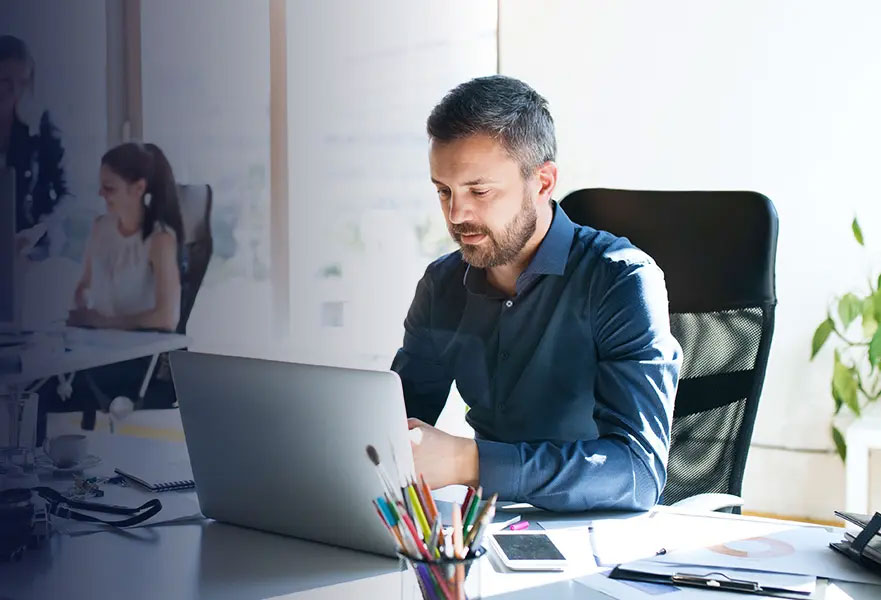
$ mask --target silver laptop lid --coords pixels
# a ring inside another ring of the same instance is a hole
[[[386,469],[394,477],[393,447],[402,475],[413,471],[401,383],[396,373],[348,369],[175,351],[171,356],[171,366],[202,514],[217,520],[393,557],[395,548],[371,501],[384,492],[375,470],[366,453],[367,444],[375,446]]]

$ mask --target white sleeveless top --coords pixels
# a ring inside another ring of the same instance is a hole
[[[150,260],[150,248],[157,232],[164,231],[174,235],[174,230],[158,222],[152,234],[143,240],[141,230],[131,235],[125,236],[119,231],[117,218],[108,214],[97,218],[88,243],[88,251],[91,257],[91,278],[89,290],[89,302],[92,308],[106,316],[128,316],[155,309],[156,295],[156,284]]]

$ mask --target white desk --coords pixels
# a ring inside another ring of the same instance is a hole
[[[27,350],[22,371],[13,373],[0,373],[0,388],[25,386],[36,381],[58,375],[154,355],[187,347],[190,343],[190,339],[184,335],[165,333],[121,331],[115,330],[97,330],[74,328],[66,328],[54,335],[63,336],[66,351],[54,353],[41,354],[37,351]]]
[[[262,599],[282,596],[294,600],[321,600],[334,598],[385,599],[401,597],[402,577],[396,560],[209,521],[54,537],[45,548],[26,552],[21,563],[0,563],[0,596],[23,600],[57,598],[125,598],[129,600],[164,598]],[[585,529],[561,529],[548,532],[574,565],[564,574],[508,573],[492,559],[481,566],[482,588],[497,599],[591,598],[626,597],[607,590],[601,592],[569,580],[597,572]],[[92,472],[100,475],[112,470],[115,456],[160,450],[156,441],[91,433],[91,452],[103,455],[104,462]],[[881,587],[839,583],[826,597],[830,600],[865,600],[878,597]],[[708,600],[734,600],[739,596],[694,591]],[[185,446],[179,443],[175,451],[185,453]],[[140,491],[141,500],[154,496]],[[546,520],[529,515],[529,521]],[[134,506],[135,497],[125,502]],[[162,499],[173,497],[163,493]]]

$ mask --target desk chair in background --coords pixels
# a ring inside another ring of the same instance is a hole
[[[713,510],[728,507],[740,513],[742,481],[770,349],[776,304],[775,269],[778,223],[776,211],[769,198],[754,192],[693,192],[584,189],[569,193],[560,204],[572,221],[628,238],[632,243],[653,257],[665,274],[670,306],[671,330],[683,349],[683,363],[675,403],[666,483],[661,503]]]
[[[213,200],[212,188],[206,184],[179,184],[177,188],[184,235],[182,256],[180,261],[181,269],[181,292],[180,315],[176,333],[186,334],[186,326],[213,253],[213,240],[210,223]],[[149,386],[153,380],[158,364],[159,368],[157,378],[166,384],[162,393],[170,395],[173,391],[166,355],[156,355],[152,356],[135,403],[135,409],[143,407]],[[105,411],[109,408],[112,399],[96,385],[93,379],[86,374],[95,402],[83,410],[83,429],[90,429],[94,427],[96,412],[98,407]]]
[[[181,263],[181,292],[180,315],[176,333],[186,335],[186,326],[213,253],[213,241],[210,222],[213,199],[213,192],[210,185],[178,184],[178,196],[184,233],[184,251]],[[158,360],[161,360],[160,378],[169,384],[169,390],[172,390],[167,354],[154,355],[140,391],[136,407],[140,408],[143,404],[147,389]]]
[[[184,232],[185,257],[181,275],[181,297],[180,318],[176,333],[186,334],[186,324],[190,315],[213,253],[213,240],[210,223],[213,198],[212,188],[208,185],[178,185],[178,194]]]

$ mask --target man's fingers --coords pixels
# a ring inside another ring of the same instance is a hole
[[[416,418],[407,418],[408,429],[412,429],[424,426],[427,426],[427,424],[420,420]]]

